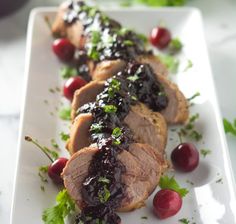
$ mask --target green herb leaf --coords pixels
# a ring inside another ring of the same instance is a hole
[[[124,45],[129,46],[133,46],[134,44],[134,42],[130,40],[124,40],[123,43]]]
[[[198,113],[193,115],[189,118],[189,119],[188,123],[182,128],[180,130],[178,134],[181,136],[185,136],[190,138],[196,141],[197,141],[201,140],[203,136],[202,135],[202,134],[198,132],[195,128],[195,122],[196,122],[198,118],[199,120],[199,115]]]
[[[117,93],[120,89],[121,84],[120,81],[116,80],[117,79],[112,79],[109,85],[108,89],[108,93],[110,97],[114,97],[115,93]]]
[[[77,70],[74,68],[67,66],[66,66],[62,68],[61,67],[60,74],[63,79],[67,79],[71,77],[73,77],[77,75]]]
[[[56,143],[55,139],[51,139],[51,143],[54,148],[58,149],[59,147],[60,146]]]
[[[142,216],[141,219],[147,220],[149,218],[146,216]]]
[[[186,0],[139,0],[137,1],[148,6],[154,7],[163,6],[181,6],[185,4],[186,2]]]
[[[179,39],[180,38],[176,38],[172,39],[169,45],[169,50],[170,48],[171,53],[176,53],[180,51],[182,49],[183,45]]]
[[[232,123],[228,120],[225,118],[223,120],[224,129],[226,134],[229,133],[235,136],[236,136],[236,120],[235,118],[234,123]]]
[[[103,126],[102,125],[98,123],[95,123],[91,125],[90,130],[96,133],[101,133]]]
[[[160,179],[159,185],[161,189],[170,189],[175,191],[181,195],[181,197],[183,197],[187,195],[189,191],[185,188],[181,188],[177,182],[174,178],[173,175],[171,178],[167,176],[162,176]]]
[[[63,120],[71,120],[71,108],[62,108],[59,112],[59,117]]]
[[[116,113],[117,111],[117,107],[113,105],[107,105],[103,106],[103,108],[105,113]]]
[[[183,224],[190,224],[190,221],[188,219],[184,218],[180,219],[178,221]]]
[[[108,201],[110,197],[110,195],[111,195],[109,190],[108,190],[106,185],[104,185],[103,190],[101,193],[99,190],[98,196],[101,203],[104,203]]]
[[[43,166],[39,167],[38,177],[39,176],[41,180],[41,181],[46,183],[47,182],[48,182],[47,178],[48,166]]]
[[[211,150],[207,149],[201,149],[200,151],[201,155],[205,158],[207,155],[211,154]]]
[[[64,132],[61,132],[60,135],[62,141],[66,141],[70,138],[69,134],[65,134]]]
[[[127,79],[133,82],[137,81],[139,78],[140,77],[136,74],[132,76],[128,76]]]
[[[200,93],[198,92],[197,91],[194,95],[187,99],[189,101],[193,100],[194,99],[199,96],[200,96]]]
[[[100,182],[108,184],[110,183],[110,180],[105,177],[99,177],[98,182]]]
[[[179,63],[179,59],[170,55],[159,55],[158,57],[161,61],[168,69],[170,72],[174,74],[178,72]]]
[[[183,72],[185,72],[189,69],[193,67],[193,64],[191,60],[188,60],[187,63],[187,65]]]
[[[64,219],[70,214],[75,211],[75,204],[73,200],[70,197],[66,190],[65,189],[61,191],[60,191],[57,196],[56,199],[57,204],[51,208],[49,208],[43,211],[42,220],[43,220],[45,224],[65,224]]]
[[[117,138],[119,138],[122,134],[122,132],[120,128],[118,127],[117,127],[113,129],[112,133],[112,137]]]

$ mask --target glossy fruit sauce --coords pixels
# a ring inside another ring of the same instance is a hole
[[[112,224],[119,224],[121,221],[115,210],[120,207],[123,198],[124,198],[126,186],[122,181],[122,176],[125,172],[125,168],[116,157],[123,150],[128,150],[130,144],[133,140],[131,130],[122,122],[130,110],[132,105],[142,102],[155,111],[161,111],[167,106],[168,100],[162,86],[157,80],[152,68],[148,65],[135,62],[135,56],[147,53],[142,38],[132,31],[123,29],[120,24],[104,15],[96,9],[87,6],[82,2],[72,2],[69,6],[69,10],[64,18],[68,26],[78,20],[83,24],[84,30],[84,35],[89,39],[83,47],[83,61],[85,57],[96,62],[108,59],[113,59],[122,58],[129,62],[126,69],[106,81],[104,90],[97,97],[95,102],[87,104],[80,108],[77,113],[92,113],[93,117],[93,122],[90,129],[92,143],[96,143],[99,150],[95,155],[90,165],[88,175],[83,182],[82,195],[84,202],[84,207],[81,213],[77,218],[76,223],[93,224],[101,223]]]

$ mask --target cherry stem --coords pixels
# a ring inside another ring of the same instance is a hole
[[[180,132],[178,132],[178,135],[180,143],[183,143],[182,138],[182,136]]]
[[[51,162],[55,162],[54,161],[47,151],[46,149],[45,151],[45,148],[41,146],[38,142],[34,140],[29,136],[25,136],[25,140],[29,142],[31,142],[35,145],[48,157]]]

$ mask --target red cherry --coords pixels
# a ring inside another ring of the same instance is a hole
[[[49,166],[48,171],[48,176],[52,179],[54,183],[58,184],[62,184],[63,182],[63,178],[62,180],[61,174],[64,168],[65,167],[68,160],[69,159],[61,157],[56,160]]]
[[[156,47],[160,49],[162,49],[166,47],[167,47],[171,40],[171,34],[169,30],[163,27],[155,27],[157,28],[153,28],[150,35],[150,42]]]
[[[163,219],[170,217],[174,215],[181,209],[182,205],[182,199],[180,195],[176,192],[172,190],[166,189],[162,189],[156,194],[153,200],[154,212],[157,216],[158,218]]]
[[[52,47],[53,51],[58,57],[60,59],[67,62],[72,60],[75,52],[75,46],[71,44],[71,42],[67,39],[64,38],[60,39],[56,39],[53,43]]]
[[[188,172],[192,171],[198,166],[199,162],[199,153],[195,146],[191,143],[181,143],[172,151],[171,158],[173,164],[175,168],[179,170],[184,172]]]
[[[75,91],[83,86],[87,84],[87,82],[85,80],[78,76],[74,77],[72,77],[68,79],[64,85],[63,92],[65,97],[70,100],[72,101],[74,94]]]

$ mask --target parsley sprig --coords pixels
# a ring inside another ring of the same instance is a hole
[[[202,139],[202,134],[196,130],[195,126],[195,122],[199,119],[199,115],[198,113],[193,115],[189,118],[189,119],[188,123],[182,128],[180,130],[178,134],[181,136],[184,136],[196,141],[198,141]]]
[[[173,190],[178,193],[179,193],[181,197],[185,197],[187,195],[189,191],[185,188],[181,188],[180,186],[175,179],[174,176],[170,177],[166,176],[162,176],[160,179],[159,185],[161,189],[168,189]]]
[[[235,136],[236,136],[236,119],[234,119],[234,121],[232,123],[228,120],[225,118],[223,120],[224,129],[226,134],[230,133],[231,134]]]
[[[61,191],[60,191],[56,197],[56,205],[43,211],[42,218],[45,224],[65,224],[65,223],[64,219],[70,214],[75,211],[75,204],[73,200],[71,198],[66,190],[65,189]]]

